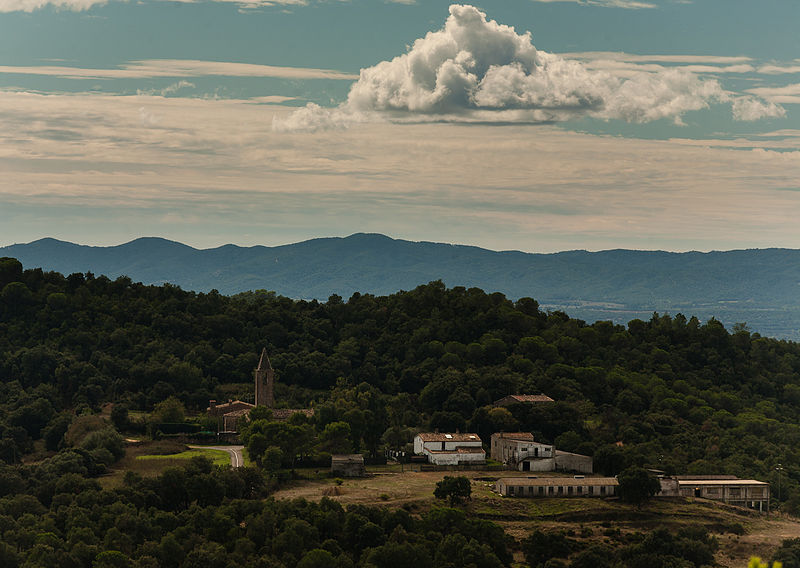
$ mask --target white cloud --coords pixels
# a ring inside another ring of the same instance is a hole
[[[140,90],[142,89],[137,90],[137,94],[142,95],[158,95],[165,96],[172,95],[183,89],[194,88],[195,84],[185,80],[181,80],[162,89]]]
[[[664,68],[654,72],[629,73],[625,79],[603,70],[590,70],[583,63],[535,49],[529,32],[520,35],[511,27],[486,19],[486,15],[473,6],[452,5],[444,28],[415,41],[407,53],[362,70],[359,79],[351,88],[346,102],[334,111],[313,107],[303,110],[302,116],[289,119],[305,129],[315,130],[333,122],[340,126],[347,122],[343,117],[349,114],[359,118],[379,113],[392,120],[419,120],[472,121],[481,120],[535,122],[558,121],[583,116],[639,122],[647,122],[664,118],[680,122],[683,113],[708,107],[710,103],[727,100],[729,96],[716,80],[708,80],[682,69]],[[276,130],[290,127],[276,123]],[[340,116],[333,121],[331,112]]]
[[[106,0],[0,0],[0,13],[17,12],[17,11],[30,12],[41,9],[49,5],[61,9],[76,11],[85,11],[96,5],[102,5],[106,4]]]
[[[755,121],[766,118],[781,118],[786,116],[786,112],[784,108],[772,102],[764,101],[749,96],[747,97],[740,97],[735,99],[732,106],[734,119],[738,121]]]
[[[533,0],[533,1],[545,3],[564,2],[576,3],[584,5],[619,8],[634,9],[651,9],[659,7],[656,4],[648,2],[643,2],[635,0]]]
[[[150,59],[131,62],[118,68],[110,69],[102,69],[56,66],[0,66],[0,73],[54,76],[73,79],[119,79],[165,77],[231,76],[239,77],[272,77],[296,79],[317,79],[350,80],[357,79],[356,75],[333,70],[310,68],[288,67],[232,62],[192,60],[159,59],[155,60]]]

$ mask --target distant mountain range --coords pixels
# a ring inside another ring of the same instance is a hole
[[[0,255],[18,258],[26,268],[40,267],[66,274],[89,271],[115,278],[123,274],[148,284],[172,283],[189,290],[204,291],[216,289],[225,294],[265,288],[292,298],[325,300],[334,293],[347,299],[355,292],[384,295],[439,279],[452,286],[478,287],[487,291],[499,291],[514,299],[530,295],[546,309],[558,309],[591,322],[602,318],[624,323],[633,318],[649,319],[653,312],[692,315],[705,319],[714,316],[728,326],[745,321],[751,330],[775,337],[800,340],[800,249],[760,249],[702,253],[673,253],[657,251],[613,250],[598,252],[572,251],[549,254],[533,254],[514,251],[499,252],[468,246],[398,240],[377,234],[355,234],[345,238],[321,238],[278,247],[228,245],[202,250],[160,238],[141,238],[119,246],[91,247],[46,238],[29,243],[0,247]]]

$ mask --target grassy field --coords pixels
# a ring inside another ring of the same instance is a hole
[[[169,465],[174,465],[175,460],[189,460],[195,457],[206,457],[212,460],[214,466],[223,466],[230,465],[231,461],[230,455],[226,452],[222,450],[206,449],[190,449],[179,453],[170,455],[138,455],[135,460],[154,460],[158,461],[169,462]]]
[[[230,465],[230,456],[226,451],[206,449],[190,449],[183,443],[165,440],[153,442],[148,442],[128,447],[124,458],[114,466],[108,474],[98,479],[104,488],[114,488],[122,486],[124,475],[128,470],[144,477],[153,477],[158,475],[166,468],[185,464],[188,460],[195,456],[202,455],[211,459],[215,465]]]

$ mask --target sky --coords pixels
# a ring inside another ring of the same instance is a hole
[[[225,244],[278,245],[314,238],[373,231],[397,238],[476,245],[490,249],[544,252],[578,249],[720,250],[800,246],[800,2],[789,0],[509,0],[455,4],[433,0],[221,0],[217,1],[111,0],[0,0],[0,246],[51,237],[83,244],[112,246],[143,236],[160,236],[204,249]]]

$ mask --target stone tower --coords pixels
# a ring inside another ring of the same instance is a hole
[[[264,347],[258,365],[254,372],[255,380],[255,405],[258,406],[274,407],[274,396],[273,392],[274,384],[274,372],[265,348]]]

